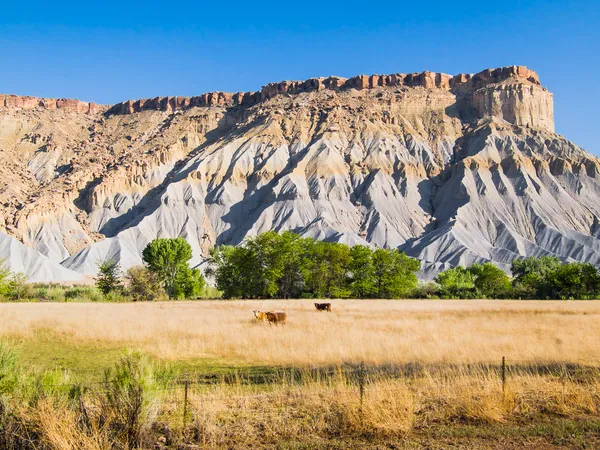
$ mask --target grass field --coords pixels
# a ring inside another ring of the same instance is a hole
[[[0,304],[0,336],[24,345],[24,363],[47,368],[63,368],[88,371],[95,363],[98,368],[114,359],[114,354],[124,348],[140,349],[158,359],[184,364],[237,365],[321,366],[364,361],[370,364],[417,362],[432,363],[466,363],[498,361],[504,356],[511,360],[600,363],[600,347],[596,338],[600,336],[600,301],[488,301],[478,300],[456,301],[383,300],[333,301],[332,313],[315,311],[312,301],[217,301],[109,304],[105,303],[28,303]],[[286,311],[289,319],[285,327],[256,322],[252,313],[253,309]]]
[[[147,356],[149,367],[168,366],[176,371],[176,379],[193,379],[193,374],[235,376],[234,381],[192,386],[182,413],[183,386],[177,382],[156,391],[151,413],[144,420],[145,445],[169,447],[170,440],[207,447],[344,448],[418,448],[424,446],[460,448],[596,448],[600,443],[600,345],[600,302],[588,301],[468,301],[363,300],[332,301],[333,313],[315,311],[312,301],[295,300],[267,301],[218,301],[110,304],[104,303],[30,303],[0,304],[0,339],[17,350],[20,369],[27,373],[68,372],[69,383],[92,383],[101,380],[105,370],[114,366],[129,348]],[[54,395],[47,408],[66,413],[37,419],[50,448],[114,448],[102,430],[90,441],[85,433],[68,439],[60,436],[79,422],[71,408],[58,404]],[[287,324],[280,327],[254,321],[253,310],[286,310]],[[256,384],[243,373],[277,373],[268,384]],[[368,367],[362,402],[356,374],[361,361]],[[503,390],[499,373],[502,356],[508,361],[508,380]],[[156,432],[156,423],[169,429],[168,433]],[[43,404],[36,404],[35,415],[44,413]],[[103,403],[90,395],[90,402],[97,407]]]

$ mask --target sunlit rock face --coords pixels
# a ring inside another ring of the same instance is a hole
[[[141,263],[141,251],[154,237],[185,237],[194,248],[193,264],[200,264],[214,244],[239,244],[245,237],[269,230],[290,230],[319,239],[400,249],[422,260],[425,278],[446,267],[490,260],[506,270],[516,257],[551,254],[569,259],[600,263],[598,159],[554,133],[552,94],[542,87],[536,73],[524,67],[514,66],[455,76],[430,72],[423,73],[319,78],[270,84],[255,92],[230,94],[219,92],[193,97],[168,97],[125,102],[109,107],[74,101],[0,95],[0,196],[2,204],[0,232],[26,244],[2,255],[13,265],[24,248],[41,256],[40,263],[23,269],[40,278],[64,277],[96,274],[98,261],[115,257],[124,268]]]

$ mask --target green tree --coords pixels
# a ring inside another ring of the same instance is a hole
[[[333,243],[321,241],[313,241],[308,244],[306,248],[304,270],[307,292],[316,298],[345,298],[349,296],[350,292],[347,286],[350,259],[350,249],[347,245],[340,243]]]
[[[558,257],[550,256],[544,256],[542,257],[530,257],[513,260],[511,268],[515,290],[515,294],[520,297],[545,297],[548,292],[546,281],[548,275],[561,266],[561,262]]]
[[[20,272],[12,274],[10,278],[9,285],[9,290],[10,296],[18,300],[22,298],[27,291],[28,287],[27,282],[28,282],[28,278],[27,274]]]
[[[474,277],[474,286],[479,296],[496,298],[499,297],[505,297],[510,294],[511,284],[510,279],[506,273],[490,262],[488,262],[481,264],[474,264],[469,267],[468,270]]]
[[[110,292],[122,290],[121,271],[119,263],[113,259],[109,259],[98,263],[98,276],[96,279],[96,286],[104,295],[108,295]]]
[[[174,297],[179,298],[196,299],[201,295],[205,285],[205,281],[199,269],[186,267],[179,272],[175,281],[174,290]]]
[[[244,245],[248,252],[247,256],[249,259],[247,265],[250,271],[246,274],[253,280],[252,289],[248,296],[255,298],[269,298],[274,296],[279,290],[278,282],[283,275],[285,264],[285,253],[283,249],[282,237],[274,231],[270,231],[258,235],[247,240]]]
[[[579,299],[585,297],[597,296],[600,291],[600,276],[596,267],[590,264],[584,263],[567,263],[559,266],[551,272],[546,275],[543,286],[545,290],[544,294],[552,298],[569,299]]]
[[[243,246],[236,247],[227,245],[222,245],[211,250],[209,264],[209,268],[206,273],[213,277],[219,290],[223,292],[223,298],[248,298],[250,294],[254,290],[252,276],[252,262],[250,252]]]
[[[375,267],[373,261],[373,250],[366,246],[362,245],[356,245],[351,248],[350,254],[351,260],[349,265],[350,279],[349,284],[352,298],[369,298],[376,294],[375,283]]]
[[[278,297],[285,298],[299,297],[304,289],[304,278],[303,269],[306,263],[306,258],[307,250],[310,246],[311,238],[302,238],[297,234],[286,230],[281,236],[280,247],[281,256],[283,263],[281,275],[277,282],[278,286]]]
[[[446,270],[438,274],[434,281],[440,285],[440,292],[442,296],[449,297],[472,298],[475,287],[474,281],[475,277],[470,271],[461,266],[457,266]]]
[[[151,272],[155,273],[163,285],[170,299],[176,298],[177,292],[183,292],[181,286],[177,286],[178,280],[186,279],[181,273],[189,269],[189,261],[192,257],[192,249],[188,242],[184,239],[180,237],[178,238],[158,238],[149,243],[142,253],[143,260]]]
[[[6,264],[4,260],[0,259],[0,295],[8,295],[10,292],[10,280],[12,273]]]
[[[415,289],[418,283],[416,273],[420,268],[420,262],[395,249],[376,249],[373,255],[374,273],[374,285],[376,294],[378,298],[400,298],[406,296]]]

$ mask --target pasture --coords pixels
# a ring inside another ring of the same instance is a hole
[[[120,304],[98,303],[30,303],[0,304],[0,336],[25,346],[35,354],[35,346],[43,346],[43,354],[26,363],[53,368],[53,359],[75,354],[74,367],[60,367],[75,370],[80,358],[77,349],[84,349],[87,357],[102,360],[105,353],[112,357],[114,350],[128,348],[141,350],[156,359],[182,363],[217,361],[225,365],[318,366],[364,362],[368,364],[405,363],[445,363],[460,364],[499,361],[503,355],[510,360],[600,363],[600,302],[587,301],[403,300],[333,300],[331,313],[316,311],[312,301],[296,300],[251,301],[145,302]],[[283,310],[289,315],[284,327],[255,321],[253,311]]]
[[[188,386],[174,381],[160,395],[160,403],[148,421],[166,423],[182,442],[202,443],[201,448],[260,446],[280,448],[317,448],[325,443],[335,449],[395,444],[399,448],[419,448],[419,444],[451,449],[458,442],[471,444],[463,448],[592,448],[599,444],[600,410],[600,302],[588,301],[401,300],[331,300],[331,312],[317,311],[312,300],[273,300],[265,301],[227,301],[110,303],[0,303],[0,339],[17,349],[20,368],[30,373],[61,372],[72,383],[97,383],[128,349],[140,352],[152,366],[174,368],[177,380],[193,380],[199,375],[215,375],[220,382]],[[254,311],[286,311],[287,321],[283,326],[256,320]],[[272,374],[269,383],[257,384],[244,373]],[[156,446],[157,434],[149,431],[150,423],[144,430],[145,445]],[[508,362],[507,382],[503,386],[499,367],[503,356]],[[87,437],[80,435],[74,448],[106,448],[83,443]],[[68,420],[78,421],[77,415],[66,414],[60,429],[69,430]],[[367,376],[357,375],[362,362],[369,371]],[[392,377],[381,368],[399,368]],[[93,386],[85,400],[100,405],[92,396]],[[60,427],[52,421],[51,431]]]

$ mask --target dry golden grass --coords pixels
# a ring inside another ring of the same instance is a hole
[[[308,436],[325,441],[333,436],[369,437],[375,440],[389,438],[408,438],[415,433],[435,427],[474,425],[483,430],[491,426],[501,426],[510,421],[534,421],[543,417],[597,417],[600,406],[600,383],[598,378],[585,384],[531,375],[522,375],[511,377],[504,393],[498,378],[484,373],[440,378],[433,375],[413,379],[385,378],[372,381],[367,384],[362,405],[356,385],[342,378],[333,381],[309,383],[298,385],[274,385],[270,391],[258,394],[246,391],[243,387],[219,385],[206,392],[193,392],[190,398],[197,440],[209,448],[225,445],[230,446],[288,442]]]
[[[333,301],[333,313],[315,311],[312,301],[216,301],[130,304],[74,303],[0,304],[0,337],[16,338],[39,345],[52,332],[50,352],[56,347],[56,335],[68,346],[106,344],[139,348],[161,359],[177,361],[192,358],[217,358],[236,364],[295,366],[301,368],[269,372],[274,378],[268,385],[254,383],[242,373],[228,372],[228,380],[213,386],[194,384],[190,385],[187,424],[183,426],[184,387],[174,382],[156,392],[156,409],[142,418],[140,441],[148,448],[167,448],[167,442],[198,445],[202,448],[291,448],[317,448],[339,443],[341,448],[372,447],[389,442],[421,443],[440,449],[435,433],[456,435],[450,446],[463,441],[465,425],[473,428],[474,449],[507,438],[491,448],[523,448],[528,439],[538,440],[541,448],[550,448],[558,438],[568,448],[587,448],[578,445],[593,438],[600,428],[600,371],[589,366],[599,366],[600,302],[506,301]],[[24,408],[15,426],[34,431],[42,449],[111,449],[114,429],[105,424],[107,417],[118,412],[101,409],[103,390],[92,382],[82,398],[89,426],[83,427],[80,406],[60,399],[42,398],[41,402]],[[254,310],[286,310],[289,322],[281,327],[255,321]],[[368,368],[364,399],[360,400],[356,366],[339,366],[344,362],[384,365]],[[507,385],[503,391],[498,368],[502,355],[509,361]],[[385,364],[422,363],[405,365],[398,374]],[[571,421],[557,434],[549,428],[562,426],[563,421]],[[312,366],[335,366],[322,370],[312,370]]]
[[[384,301],[380,300],[332,301],[333,312],[316,312],[312,301],[295,300],[281,301],[216,301],[114,304],[74,303],[0,304],[0,337],[34,338],[36,332],[50,330],[66,340],[83,344],[116,343],[138,348],[164,359],[174,360],[188,358],[217,357],[237,363],[280,365],[335,365],[346,362],[364,361],[371,364],[414,362],[433,363],[465,363],[497,361],[504,355],[511,362],[523,360],[574,362],[594,364],[600,362],[600,347],[596,344],[600,331],[600,301],[490,301],[478,300],[456,301]],[[253,309],[264,310],[285,310],[289,316],[286,326],[272,326],[254,321]]]

